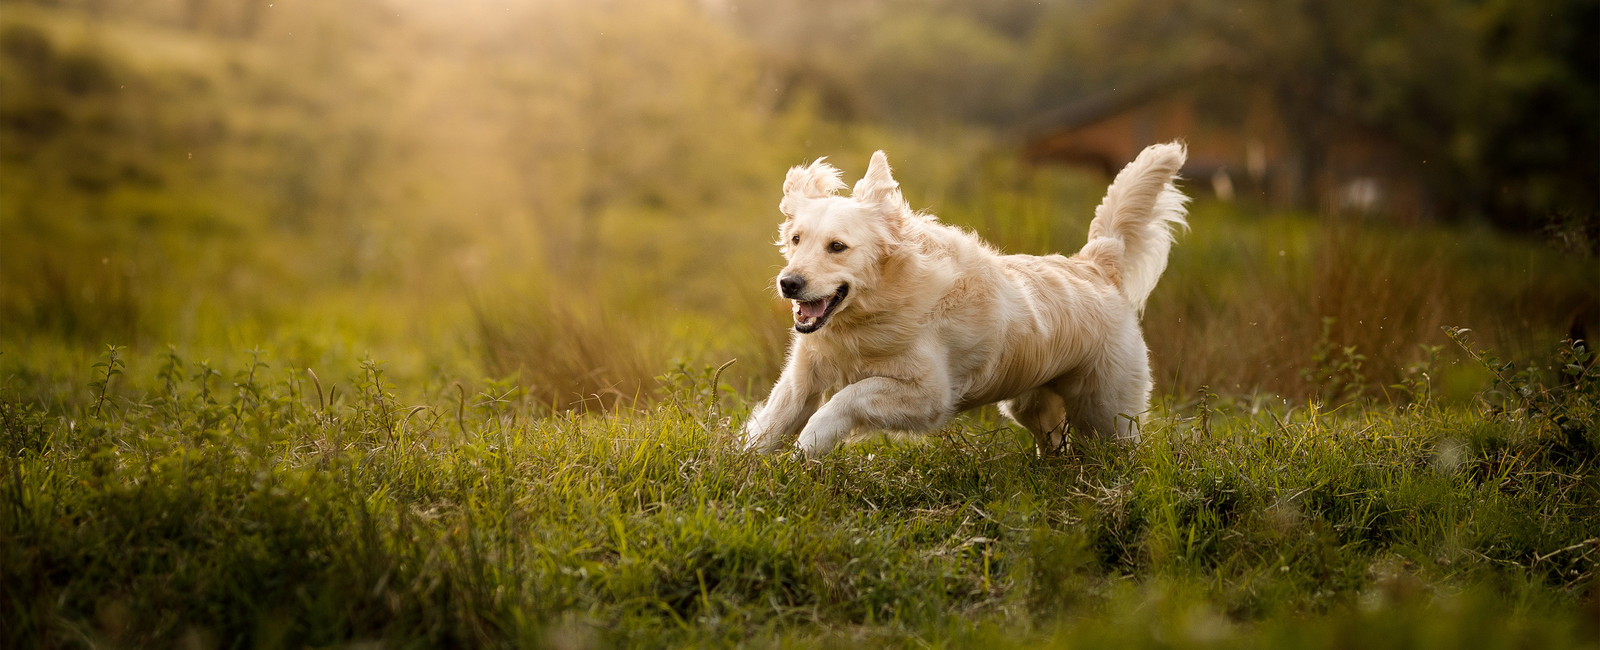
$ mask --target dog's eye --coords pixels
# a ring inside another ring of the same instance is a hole
[[[835,241],[829,244],[828,249],[831,252],[837,253],[845,250],[849,247],[839,241]]]
[[[794,244],[798,244],[800,240],[800,236],[796,235],[794,237],[793,235],[791,242]]]

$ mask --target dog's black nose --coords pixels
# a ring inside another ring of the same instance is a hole
[[[804,289],[806,285],[806,281],[803,277],[796,275],[788,275],[780,277],[778,282],[782,295],[787,298],[797,298]]]

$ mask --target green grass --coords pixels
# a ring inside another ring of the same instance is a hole
[[[608,414],[553,413],[510,385],[490,385],[476,395],[443,380],[396,388],[371,361],[344,384],[276,366],[268,355],[233,369],[185,362],[172,353],[148,373],[122,373],[121,361],[91,369],[100,382],[51,407],[24,398],[13,373],[0,402],[5,456],[0,481],[0,608],[6,647],[109,646],[292,647],[370,641],[405,647],[453,645],[654,646],[708,645],[1037,647],[1595,647],[1600,509],[1594,369],[1566,388],[1547,389],[1533,376],[1508,376],[1496,416],[1421,402],[1402,409],[1289,407],[1277,399],[1203,399],[1159,410],[1138,449],[1086,445],[1067,458],[1036,459],[1020,434],[980,410],[929,439],[871,438],[818,462],[739,453],[729,437],[746,405],[710,372],[681,369],[662,378],[664,401]]]

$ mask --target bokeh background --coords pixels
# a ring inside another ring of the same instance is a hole
[[[1182,401],[1198,391],[1305,399],[1391,398],[1389,386],[1420,375],[1443,398],[1466,399],[1485,382],[1475,364],[1458,364],[1440,327],[1461,326],[1508,358],[1543,358],[1561,339],[1600,331],[1597,188],[1600,183],[1600,12],[1595,1],[967,0],[144,0],[6,0],[0,4],[0,376],[43,401],[69,400],[106,344],[128,345],[132,372],[172,346],[188,358],[226,360],[265,354],[278,369],[353,373],[362,358],[381,359],[406,390],[444,391],[455,382],[511,383],[551,409],[605,408],[649,398],[672,365],[736,362],[726,377],[756,397],[779,369],[790,317],[768,286],[782,261],[771,245],[785,168],[827,155],[854,180],[873,149],[886,149],[913,206],[974,230],[1009,253],[1074,252],[1110,175],[1145,144],[1181,136],[1191,144],[1192,232],[1182,238],[1144,319],[1162,394]]]

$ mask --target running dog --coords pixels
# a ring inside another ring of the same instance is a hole
[[[846,198],[840,171],[822,160],[790,169],[784,181],[779,245],[788,263],[775,280],[778,293],[793,302],[794,330],[786,366],[766,402],[757,405],[742,429],[746,449],[773,453],[791,440],[809,457],[822,457],[855,430],[935,431],[960,411],[997,402],[1002,413],[1032,433],[1040,454],[1050,454],[1066,445],[1068,431],[1136,444],[1152,386],[1147,349],[1139,326],[1144,304],[1165,268],[1176,229],[1186,228],[1186,198],[1173,184],[1186,157],[1186,146],[1176,142],[1148,147],[1115,178],[1089,226],[1087,244],[1073,256],[1002,255],[972,233],[910,209],[882,151],[873,154],[866,173]]]

